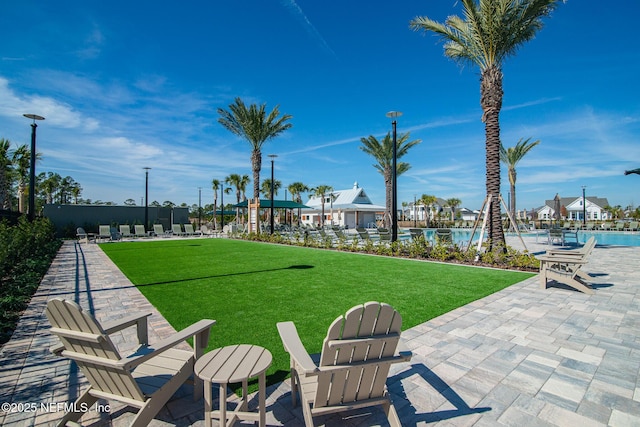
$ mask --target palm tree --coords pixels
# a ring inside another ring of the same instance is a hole
[[[251,144],[252,148],[251,158],[253,177],[253,198],[259,198],[260,190],[260,175],[262,159],[261,148],[266,141],[275,137],[286,130],[292,127],[292,124],[287,122],[293,116],[285,114],[278,118],[280,114],[277,106],[267,115],[265,110],[267,104],[263,104],[259,107],[253,103],[248,109],[243,101],[238,97],[233,104],[229,105],[230,112],[218,107],[217,113],[221,116],[217,121],[232,133],[245,139]]]
[[[236,188],[236,203],[239,204],[241,200],[242,191],[244,186],[245,188],[249,179],[247,175],[242,176],[238,174],[231,174],[225,178],[225,183],[232,186]],[[238,206],[236,209],[236,215],[239,223],[240,217],[240,209]]]
[[[513,56],[524,43],[534,38],[536,32],[542,28],[542,19],[550,15],[562,0],[471,0],[462,0],[464,18],[457,16],[449,16],[444,24],[434,21],[427,17],[418,17],[410,22],[410,27],[415,30],[434,31],[444,42],[444,55],[456,61],[470,63],[480,68],[480,103],[483,111],[482,120],[485,124],[486,166],[486,194],[492,197],[491,201],[488,232],[490,249],[505,246],[504,232],[502,226],[499,195],[500,191],[500,127],[499,118],[503,97],[503,78],[502,67],[507,57]]]
[[[288,186],[288,191],[292,194],[292,199],[298,203],[302,203],[302,193],[309,191],[309,187],[301,182],[294,182]],[[298,207],[298,225],[300,225],[301,211]]]
[[[213,225],[214,229],[217,229],[217,214],[216,216],[217,208],[218,192],[220,189],[220,181],[217,179],[213,179],[211,185],[212,185],[212,189],[214,193],[213,215]]]
[[[450,198],[446,200],[446,206],[450,207],[451,209],[451,221],[455,221],[455,210],[462,202],[460,199],[456,198]]]
[[[510,147],[505,149],[504,145],[501,144],[500,149],[500,159],[508,168],[508,176],[510,184],[510,210],[512,218],[515,218],[516,204],[516,190],[515,186],[517,177],[516,170],[516,164],[534,147],[539,144],[540,140],[530,142],[531,137],[523,141],[521,137],[515,147]]]
[[[437,202],[437,200],[436,196],[432,195],[423,194],[418,201],[418,202],[424,206],[425,210],[425,227],[428,228],[431,215],[431,209],[433,205]],[[427,212],[427,207],[429,208],[429,212]]]
[[[384,178],[386,199],[384,222],[386,228],[390,228],[390,217],[392,209],[392,189],[393,177],[392,171],[393,149],[393,140],[390,133],[387,133],[381,142],[371,135],[367,138],[361,138],[362,145],[360,147],[361,150],[375,158],[378,163],[373,165]],[[396,158],[399,159],[405,155],[410,148],[420,143],[421,140],[408,141],[410,134],[407,132],[398,136],[397,141],[397,149]],[[405,162],[396,162],[396,177],[409,170],[411,166]]]
[[[10,141],[2,138],[0,140],[0,209],[8,210],[12,209],[10,185],[11,179],[10,179],[12,172],[12,161],[10,157],[9,150],[11,145]]]
[[[21,145],[16,149],[15,149],[12,155],[12,162],[14,165],[14,169],[18,179],[18,206],[19,212],[24,213],[26,210],[26,203],[25,198],[28,194],[27,191],[35,191],[32,189],[28,188],[29,173],[30,167],[30,149],[25,145]],[[40,154],[36,152],[36,159],[40,159]]]
[[[321,228],[324,224],[325,219],[325,206],[326,194],[333,192],[333,187],[326,185],[321,185],[317,187],[310,190],[316,197],[321,198],[321,204],[322,206],[321,211],[321,215],[319,225]]]

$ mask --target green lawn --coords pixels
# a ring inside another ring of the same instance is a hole
[[[289,359],[283,348],[276,329],[276,322],[294,320],[308,352],[319,352],[328,327],[333,320],[354,305],[370,301],[387,302],[403,315],[403,330],[407,329],[532,276],[527,273],[431,263],[343,252],[224,239],[193,239],[189,240],[162,240],[151,242],[128,242],[100,245],[105,252],[175,328],[179,330],[203,318],[215,319],[217,324],[212,331],[209,349],[231,344],[244,343],[260,345],[271,351],[275,360],[267,373],[269,384],[283,380],[289,372]]]

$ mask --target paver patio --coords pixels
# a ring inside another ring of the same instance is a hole
[[[595,296],[558,286],[540,290],[537,276],[403,332],[404,345],[415,353],[410,364],[398,367],[390,373],[388,384],[403,425],[508,426],[640,426],[640,298],[640,247],[596,247],[585,270],[594,275]],[[20,321],[12,339],[0,350],[0,402],[11,405],[0,412],[0,424],[4,426],[51,425],[63,415],[61,405],[74,400],[87,383],[74,365],[49,353],[49,347],[55,342],[43,312],[48,299],[57,296],[75,300],[103,322],[137,311],[152,312],[149,322],[151,343],[175,331],[103,253],[97,245],[65,242]],[[203,426],[204,401],[193,402],[190,386],[184,386],[161,412],[152,426]],[[268,426],[303,426],[301,408],[291,409],[289,381],[269,387],[267,396]],[[132,415],[130,408],[115,406],[109,411],[93,411],[82,418],[83,425],[102,426],[126,426]],[[382,412],[356,412],[344,420],[341,416],[318,418],[316,424],[354,426],[386,425]],[[546,248],[527,238],[527,246],[534,252]],[[124,335],[113,339],[126,352]]]

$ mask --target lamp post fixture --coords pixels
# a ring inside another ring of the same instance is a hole
[[[583,229],[586,228],[586,199],[585,194],[586,186],[582,186],[583,200]]]
[[[274,161],[277,155],[273,154],[267,155],[271,160],[271,177],[270,200],[270,234],[274,234]]]
[[[149,226],[148,209],[148,179],[150,167],[142,167],[145,171],[145,220],[144,224],[145,230],[147,230]]]
[[[30,162],[29,196],[28,217],[29,221],[33,221],[35,217],[35,175],[36,153],[36,129],[37,127],[36,120],[44,120],[44,117],[34,114],[23,114],[23,116],[33,121],[31,125],[32,130],[31,135]]]
[[[393,144],[392,167],[392,205],[391,220],[392,224],[391,241],[394,242],[397,240],[397,134],[396,130],[397,124],[397,117],[401,117],[403,113],[398,111],[391,111],[386,114],[387,117],[392,118]]]

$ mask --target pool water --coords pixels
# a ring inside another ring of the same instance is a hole
[[[640,232],[612,232],[584,231],[578,231],[578,241],[583,245],[590,237],[595,236],[598,245],[629,246],[640,246]],[[472,229],[452,229],[452,237],[455,242],[463,241],[468,242],[471,236]],[[424,233],[427,241],[435,241],[435,229],[424,229]],[[477,230],[474,237],[474,241],[479,238],[479,230]],[[523,236],[536,236],[532,233],[522,233]],[[508,233],[509,236],[514,233]],[[486,232],[485,237],[486,240]]]

